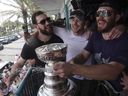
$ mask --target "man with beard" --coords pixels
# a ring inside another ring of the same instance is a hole
[[[24,45],[22,49],[20,57],[16,63],[12,66],[10,78],[9,76],[7,84],[9,85],[10,81],[10,80],[14,79],[14,78],[18,72],[17,73],[18,69],[22,68],[26,61],[29,60],[33,60],[33,63],[36,63],[32,65],[42,67],[46,66],[45,65],[45,63],[39,60],[36,54],[35,49],[35,48],[39,47],[43,45],[54,43],[63,43],[63,40],[59,37],[54,34],[53,29],[51,25],[51,21],[49,17],[47,17],[47,16],[44,12],[40,11],[35,12],[32,16],[32,22],[36,30],[36,31],[31,37],[27,39],[27,41]]]
[[[110,40],[109,37],[108,37],[111,32],[112,29],[119,24],[122,24],[121,13],[118,8],[119,6],[114,5],[113,3],[105,2],[99,6],[99,7],[96,13],[96,18],[98,30],[100,32],[94,32],[91,37],[87,45],[81,53],[68,62],[64,63],[65,62],[59,62],[54,65],[55,73],[59,75],[61,77],[66,77],[76,75],[85,76],[83,77],[90,78],[96,80],[107,80],[118,92],[122,91],[123,88],[122,87],[120,84],[120,76],[122,71],[126,66],[128,63],[128,43],[127,45],[128,39],[128,34],[125,32],[123,32],[123,34],[117,38],[113,39]],[[80,65],[83,64],[87,61],[86,60],[92,55],[94,56],[93,61],[94,64],[88,65]],[[99,96],[103,96],[105,95],[101,95]]]
[[[85,47],[86,47],[89,40],[92,34],[96,29],[94,25],[95,25],[95,20],[89,17],[86,17],[86,15],[84,11],[80,9],[78,9],[76,10],[71,12],[70,15],[70,19],[71,29],[69,30],[65,28],[61,27],[63,28],[57,27],[53,27],[54,29],[55,34],[62,38],[65,44],[66,42],[67,46],[67,50],[66,59],[67,62],[77,55],[82,51],[83,51]],[[77,86],[78,90],[76,96],[94,96],[95,86],[97,83],[97,81],[93,80],[91,80],[82,76],[78,75],[74,75],[74,76],[69,79],[72,79],[74,81]],[[122,30],[121,26],[116,26],[110,31],[112,31],[109,35],[108,33],[108,38],[111,39],[118,38],[118,36],[123,32],[119,30]],[[91,63],[91,58],[90,58],[83,64],[88,65],[92,64]],[[113,36],[110,35],[114,34],[113,35]]]

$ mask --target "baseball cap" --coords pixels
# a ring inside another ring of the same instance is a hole
[[[70,14],[70,19],[75,16],[80,20],[85,20],[85,15],[84,11],[79,9],[79,10],[72,11]]]
[[[113,0],[109,0],[109,1],[104,2],[99,5],[99,7],[110,7],[114,9],[115,10],[120,13],[121,12],[121,8],[120,7],[119,2],[114,2]]]

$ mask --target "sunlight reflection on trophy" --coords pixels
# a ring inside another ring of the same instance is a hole
[[[44,80],[44,84],[40,87],[38,92],[37,95],[38,96],[75,96],[76,92],[76,88],[77,89],[75,84],[74,83],[74,82],[69,79],[60,78],[60,77],[55,74],[54,73],[53,67],[55,63],[56,62],[61,61],[65,61],[66,59],[66,57],[67,45],[63,43],[51,43],[53,44],[44,45],[40,47],[36,48],[36,50],[35,50],[38,57],[41,61],[46,62],[46,63],[45,67],[46,71],[44,71],[45,76]]]

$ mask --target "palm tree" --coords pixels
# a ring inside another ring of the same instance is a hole
[[[28,33],[28,19],[34,11],[38,10],[40,8],[38,7],[30,0],[8,0],[8,3],[1,2],[3,1],[1,0],[0,3],[1,3],[7,6],[12,7],[17,10],[13,10],[1,11],[1,15],[5,16],[9,16],[8,17],[7,19],[11,19],[12,17],[17,16],[17,19],[22,18],[23,18],[23,20],[25,28],[25,32]]]

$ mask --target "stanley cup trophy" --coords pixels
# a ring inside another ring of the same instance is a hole
[[[74,83],[74,82],[69,79],[60,78],[60,77],[55,74],[54,73],[53,67],[56,62],[61,61],[65,61],[66,59],[66,55],[67,45],[63,43],[51,43],[53,44],[44,45],[40,47],[36,48],[36,50],[35,50],[38,57],[41,61],[46,62],[44,74],[45,74],[44,83],[39,89],[38,94],[37,92],[37,96],[75,96],[76,92],[76,88],[77,89],[75,84]]]

